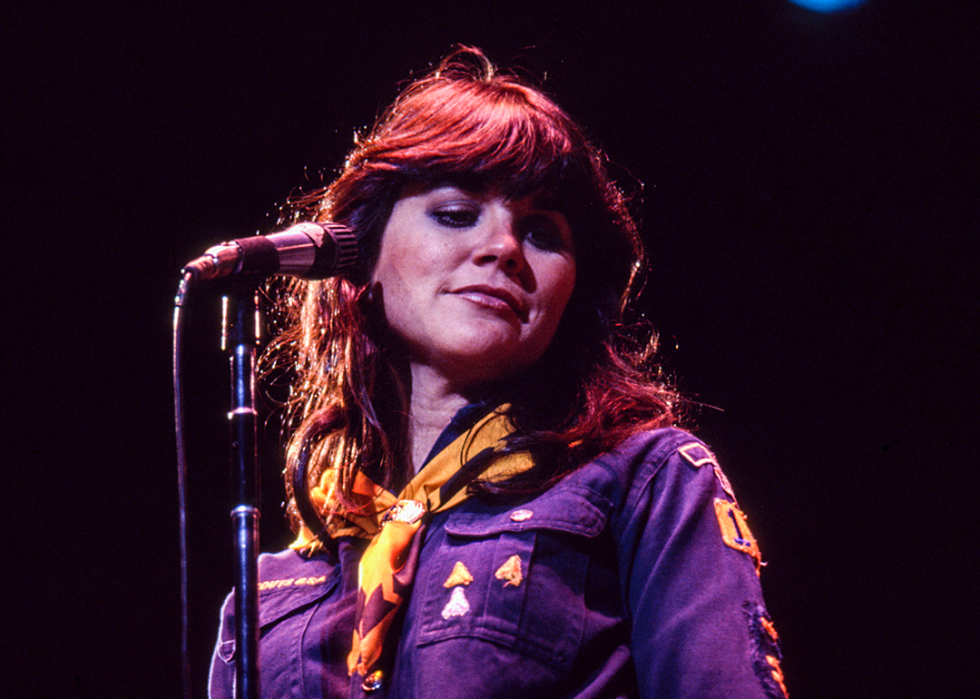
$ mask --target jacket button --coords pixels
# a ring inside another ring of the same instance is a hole
[[[517,510],[511,513],[510,519],[515,522],[521,522],[525,521],[529,519],[533,516],[533,511],[525,509],[520,509],[522,510]]]

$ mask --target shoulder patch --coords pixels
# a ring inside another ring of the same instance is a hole
[[[678,448],[678,450],[682,457],[686,459],[690,464],[696,468],[706,464],[711,464],[718,468],[718,463],[713,453],[705,446],[699,442],[690,442]]]
[[[757,574],[759,574],[762,564],[761,553],[756,540],[749,529],[744,515],[735,504],[720,498],[714,500],[716,514],[724,543],[735,550],[748,554],[754,559]]]
[[[716,463],[713,468],[716,477],[725,493],[731,497],[733,501],[736,500],[732,487],[727,477],[722,470],[720,466]]]
[[[703,444],[695,441],[687,443],[678,448],[680,455],[694,467],[699,468],[704,465],[712,465],[713,471],[723,490],[735,501],[735,498],[732,487],[728,479],[722,470],[714,454]]]

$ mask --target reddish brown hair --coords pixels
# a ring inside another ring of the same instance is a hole
[[[478,49],[461,48],[446,58],[433,72],[408,86],[349,155],[341,175],[327,188],[296,201],[295,215],[344,223],[356,231],[362,248],[360,268],[343,279],[289,282],[279,300],[286,326],[267,356],[267,367],[285,366],[292,378],[289,411],[295,429],[288,443],[287,472],[296,470],[304,446],[312,448],[308,480],[316,483],[327,464],[342,464],[341,486],[345,493],[359,470],[396,491],[409,476],[405,447],[407,400],[403,360],[385,342],[383,322],[371,316],[364,297],[385,224],[400,193],[408,184],[450,181],[470,189],[498,188],[511,198],[544,191],[570,223],[578,252],[576,286],[552,344],[540,362],[518,378],[492,387],[481,398],[489,403],[510,402],[517,429],[509,448],[534,452],[538,466],[517,482],[482,489],[523,490],[540,488],[636,431],[677,422],[677,397],[650,362],[657,343],[649,333],[643,341],[625,339],[620,321],[644,253],[623,196],[606,172],[602,157],[577,124],[544,93],[515,76],[499,73]]]

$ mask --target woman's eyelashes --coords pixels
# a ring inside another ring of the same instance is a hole
[[[541,213],[528,216],[521,221],[521,237],[535,247],[543,251],[554,252],[560,251],[570,247],[570,243],[561,227],[546,214]]]
[[[431,214],[434,219],[441,225],[450,228],[463,228],[472,226],[478,221],[480,213],[478,207],[454,204],[437,208]]]
[[[570,247],[570,241],[560,225],[545,213],[532,213],[517,220],[515,233],[522,242],[527,242],[538,249],[550,252],[556,252]],[[481,211],[479,205],[468,205],[454,204],[435,208],[430,215],[440,225],[447,228],[458,229],[473,227],[480,221]]]

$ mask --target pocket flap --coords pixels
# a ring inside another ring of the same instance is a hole
[[[336,576],[324,573],[319,575],[263,581],[259,583],[259,623],[260,627],[273,623],[299,609],[320,599],[328,593],[336,580]]]
[[[611,503],[601,495],[584,486],[569,485],[555,487],[530,501],[493,514],[478,512],[460,512],[450,514],[445,527],[448,534],[460,537],[479,538],[509,532],[543,529],[570,533],[593,538],[603,530]]]
[[[275,623],[300,609],[317,601],[327,595],[337,583],[339,570],[322,559],[317,558],[307,559],[293,551],[285,551],[278,554],[262,554],[258,560],[259,597],[258,622],[260,629]],[[226,599],[223,609],[222,636],[220,640],[218,652],[226,661],[230,661],[235,655],[234,637],[235,590]]]

